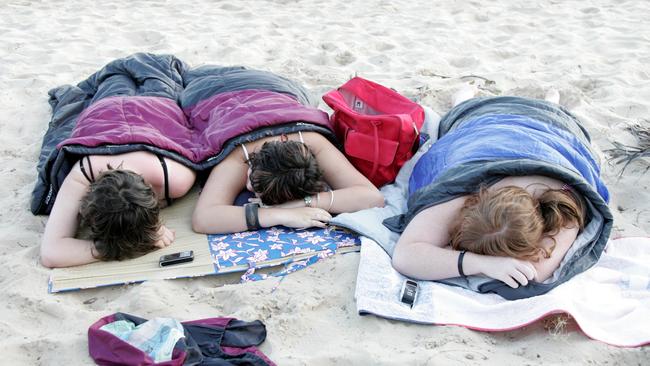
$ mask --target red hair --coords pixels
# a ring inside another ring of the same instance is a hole
[[[581,200],[572,193],[562,190],[549,189],[536,198],[523,188],[515,186],[508,186],[493,190],[489,190],[483,187],[476,193],[467,198],[459,216],[450,230],[450,245],[456,250],[467,250],[481,255],[504,256],[536,261],[543,257],[549,257],[555,246],[548,249],[541,246],[542,238],[554,236],[561,228],[576,225],[582,230],[584,223],[584,209]]]

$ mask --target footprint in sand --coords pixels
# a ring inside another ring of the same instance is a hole
[[[508,41],[512,39],[512,35],[503,35],[499,36],[493,37],[493,39],[496,43],[500,43]]]
[[[159,32],[153,31],[138,31],[128,36],[133,45],[138,46],[146,46],[155,45],[160,43],[165,40],[165,36]]]
[[[459,57],[450,60],[450,65],[461,68],[471,67],[475,67],[476,66],[480,63],[478,59],[474,57]]]
[[[513,49],[507,48],[494,48],[493,53],[501,59],[507,59],[515,57],[521,54]]]
[[[326,51],[334,51],[338,49],[338,48],[336,45],[336,44],[329,42],[325,42],[320,45],[320,48]]]
[[[229,3],[222,5],[220,8],[224,10],[231,11],[239,11],[243,10],[243,8]]]
[[[643,80],[650,80],[650,73],[647,72],[642,70],[636,70],[635,73],[638,79]]]
[[[600,9],[598,8],[593,7],[590,7],[586,8],[580,9],[581,12],[585,14],[595,14],[600,12]]]
[[[356,57],[350,52],[349,51],[345,51],[341,53],[340,53],[335,56],[335,60],[339,65],[344,66],[356,61]]]
[[[382,66],[387,65],[390,63],[390,59],[385,55],[378,55],[372,57],[368,59],[368,62],[374,65],[378,66]]]
[[[569,109],[579,106],[582,100],[582,96],[578,90],[572,88],[570,89],[563,89],[561,95],[561,99],[560,101],[563,106]]]
[[[379,51],[386,51],[394,49],[396,47],[394,44],[385,42],[381,42],[375,46],[375,49]]]
[[[319,52],[319,53],[315,55],[308,58],[314,66],[315,65],[327,65],[329,64],[331,60],[331,56],[326,52]]]
[[[486,22],[490,20],[490,19],[489,15],[485,14],[478,14],[476,15],[475,16],[475,20],[479,22]]]
[[[228,46],[227,47],[221,48],[218,52],[219,56],[225,56],[229,55],[234,52],[238,50],[237,49],[236,47]]]
[[[612,87],[612,82],[602,79],[587,78],[575,81],[571,83],[582,91],[583,93],[591,98],[603,98],[607,96]]]
[[[325,25],[329,27],[335,26],[339,26],[345,28],[349,28],[353,29],[357,27],[356,26],[355,23],[347,21],[329,21],[331,22],[326,22]]]

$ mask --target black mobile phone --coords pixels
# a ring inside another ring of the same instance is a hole
[[[408,279],[404,281],[400,294],[400,301],[405,304],[412,308],[417,298],[418,282]]]
[[[159,262],[160,267],[163,267],[182,263],[191,262],[194,258],[192,250],[187,251],[179,252],[161,256]]]

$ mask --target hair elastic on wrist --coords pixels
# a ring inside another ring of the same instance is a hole
[[[466,252],[465,250],[464,250],[459,253],[457,265],[459,275],[464,278],[466,277],[466,276],[463,270],[463,259]]]
[[[247,203],[244,205],[245,211],[245,216],[247,228],[250,231],[254,230],[258,230],[260,227],[258,212],[259,205],[256,203]]]
[[[329,212],[331,210],[334,200],[334,191],[332,190],[328,191],[330,192],[330,201],[329,206],[327,210]]]

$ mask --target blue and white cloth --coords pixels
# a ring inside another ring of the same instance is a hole
[[[171,318],[154,318],[137,326],[132,322],[125,320],[120,320],[104,325],[99,329],[107,331],[146,353],[157,363],[171,360],[174,347],[178,340],[185,337],[183,326],[178,320]]]

